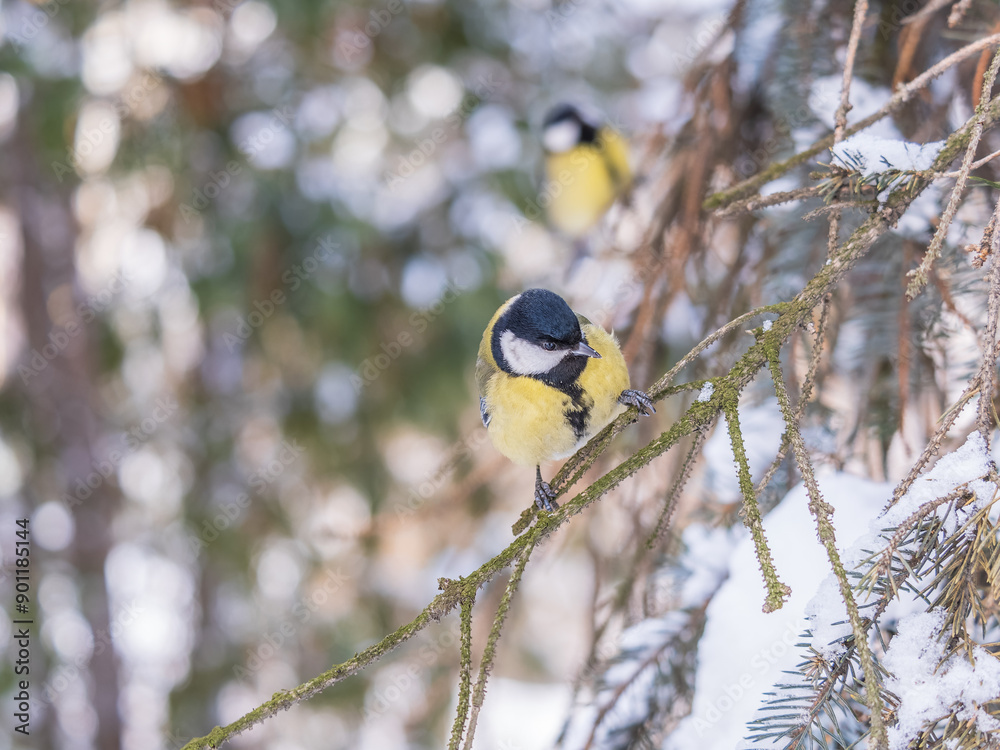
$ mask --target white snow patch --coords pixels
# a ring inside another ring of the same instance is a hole
[[[696,400],[699,402],[708,402],[711,398],[714,392],[714,385],[710,382],[703,385]]]
[[[834,129],[836,112],[839,107],[842,82],[842,76],[838,74],[817,79],[811,87],[809,97],[809,106],[820,121],[830,130]],[[876,87],[858,78],[852,82],[850,93],[851,110],[848,114],[848,125],[857,123],[880,109],[892,97],[892,92],[886,87]],[[865,133],[886,138],[897,138],[901,136],[889,118],[884,118],[865,129]]]
[[[974,721],[981,732],[998,731],[1000,723],[979,707],[1000,697],[1000,660],[980,647],[973,647],[974,665],[960,652],[944,661],[946,650],[941,631],[945,618],[944,610],[937,609],[910,615],[899,622],[897,635],[891,641],[884,658],[884,665],[892,674],[885,687],[901,699],[897,710],[897,724],[888,728],[890,750],[905,750],[927,724],[949,714],[955,705],[962,706],[957,715],[962,721]]]
[[[918,144],[905,141],[881,138],[861,131],[833,147],[832,151],[833,157],[846,167],[859,171],[866,177],[891,170],[908,171],[919,171],[929,169],[943,146],[945,141]]]
[[[628,653],[631,657],[617,662],[604,673],[602,690],[596,699],[578,704],[570,716],[562,747],[574,749],[586,746],[596,713],[594,706],[605,705],[622,684],[629,682],[612,711],[601,725],[595,738],[597,746],[604,747],[616,729],[641,720],[647,713],[649,696],[654,689],[657,666],[652,660],[643,668],[648,656],[682,631],[690,622],[689,610],[701,608],[716,592],[728,574],[731,556],[748,532],[743,528],[715,528],[694,524],[685,529],[682,536],[684,552],[679,566],[689,574],[681,579],[673,609],[660,618],[649,618],[627,629],[615,640],[613,653]],[[603,656],[608,656],[602,647],[597,650]]]
[[[917,479],[906,494],[882,515],[873,520],[867,534],[858,538],[842,555],[843,565],[849,570],[856,568],[873,553],[886,547],[885,530],[899,527],[924,504],[945,496],[965,483],[977,498],[958,510],[948,512],[945,504],[935,512],[946,519],[941,534],[953,534],[965,521],[993,498],[995,486],[979,478],[987,474],[989,457],[981,435],[974,431],[960,448],[940,458],[931,470]],[[831,572],[822,583],[817,594],[806,609],[812,620],[812,646],[827,659],[834,659],[842,650],[840,641],[851,633],[846,610],[840,595],[838,582]],[[906,594],[902,594],[886,614],[890,619],[893,615],[903,617],[915,610],[923,610],[925,605]],[[838,537],[845,539],[839,528],[838,516]],[[863,598],[859,597],[858,604],[865,604]]]
[[[561,728],[564,714],[571,697],[569,684],[560,683],[550,684],[530,682],[494,676],[490,680],[490,699],[484,704],[480,718],[480,728],[476,735],[483,747],[504,748],[517,748],[525,750],[542,750],[553,746]],[[457,686],[451,693],[457,696]],[[456,712],[454,704],[450,713]]]
[[[764,520],[764,526],[779,578],[793,590],[782,609],[768,615],[761,612],[765,591],[752,540],[747,534],[729,559],[729,576],[708,606],[705,631],[698,648],[698,663],[692,712],[666,741],[665,750],[711,750],[736,747],[748,733],[747,725],[762,702],[763,693],[785,678],[782,670],[792,670],[802,654],[794,645],[801,641],[800,634],[809,627],[804,608],[817,591],[817,582],[829,569],[828,559],[816,536],[815,521],[809,511],[807,493],[801,485],[792,490]],[[863,533],[891,493],[891,486],[841,473],[828,473],[817,477],[825,500],[834,506],[838,538],[848,541]]]
[[[765,320],[762,325],[764,331],[770,331],[773,325],[773,321],[769,320]]]
[[[992,500],[996,489],[995,485],[981,478],[990,472],[990,456],[982,435],[977,431],[971,434],[960,448],[940,458],[931,470],[917,479],[906,494],[879,520],[881,528],[898,526],[908,518],[923,504],[942,497],[967,483],[970,490],[975,493],[976,498],[955,513],[950,514],[942,532],[948,534],[954,533],[973,514]],[[943,505],[939,510],[939,515],[943,515],[946,509]]]
[[[716,592],[729,571],[729,560],[737,543],[745,533],[744,529],[738,527],[734,529],[714,528],[697,525],[693,525],[684,530],[682,537],[685,553],[681,561],[681,567],[690,572],[681,587],[679,609],[700,606]]]
[[[830,659],[842,649],[838,640],[849,633],[849,625],[833,626],[829,623],[847,620],[846,610],[823,547],[818,543],[805,489],[801,485],[792,490],[763,521],[778,576],[793,592],[780,611],[765,615],[761,610],[765,592],[751,537],[745,536],[728,561],[729,575],[709,604],[704,634],[700,642],[692,712],[666,741],[664,750],[701,750],[780,747],[766,743],[748,744],[744,739],[766,692],[803,658],[796,646],[806,628],[812,631],[811,645]],[[959,717],[976,721],[981,730],[992,728],[992,720],[976,707],[1000,695],[1000,660],[977,647],[975,667],[959,655],[934,672],[945,651],[931,636],[940,626],[940,615],[925,615],[926,601],[905,596],[891,604],[882,621],[899,621],[899,634],[890,644],[885,665],[895,674],[887,687],[901,697],[900,722],[893,735],[892,750],[905,747],[923,720],[944,714],[955,701],[966,705]],[[973,512],[992,501],[996,487],[981,479],[989,469],[985,442],[974,432],[961,448],[945,456],[915,482],[908,493],[880,517],[879,512],[891,496],[892,486],[840,473],[822,474],[817,478],[824,498],[833,508],[842,561],[851,570],[885,545],[884,529],[900,525],[922,505],[967,484],[977,498],[960,511],[948,513],[944,533],[953,533]]]
[[[933,224],[940,217],[942,210],[941,197],[941,189],[937,184],[932,184],[922,191],[910,205],[906,212],[900,217],[894,230],[898,234],[919,241],[928,242],[933,234]],[[947,242],[958,245],[962,243],[954,242],[950,231]],[[951,229],[956,228],[956,223],[952,223]]]

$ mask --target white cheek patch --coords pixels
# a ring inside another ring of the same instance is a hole
[[[548,351],[537,345],[516,337],[511,331],[506,331],[501,335],[500,344],[501,351],[511,371],[519,375],[538,375],[548,372],[558,365],[564,358],[570,354],[567,350]]]
[[[548,151],[554,153],[562,153],[568,151],[578,144],[580,133],[580,127],[576,122],[568,120],[554,123],[545,129],[543,135],[543,144]]]

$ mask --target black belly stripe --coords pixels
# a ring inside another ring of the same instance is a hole
[[[558,365],[547,373],[535,377],[550,386],[569,396],[570,400],[564,411],[564,416],[578,440],[584,437],[587,433],[587,426],[594,402],[593,398],[584,392],[578,381],[590,358],[576,356],[569,356]]]
[[[577,439],[583,438],[587,431],[587,423],[589,419],[593,403],[593,399],[585,395],[580,387],[576,385],[574,394],[566,391],[571,398],[571,406],[564,411],[564,416],[572,428]]]

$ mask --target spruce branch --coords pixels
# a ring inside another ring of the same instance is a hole
[[[817,724],[822,715],[836,725],[834,706],[840,699],[836,681],[841,676],[845,690],[849,688],[848,669],[855,658],[864,674],[865,702],[870,705],[874,697],[888,706],[887,721],[894,722],[897,699],[882,687],[881,678],[873,680],[868,673],[885,674],[871,653],[867,667],[861,651],[869,651],[867,634],[873,626],[881,639],[878,621],[903,584],[931,606],[942,607],[949,613],[948,625],[954,642],[949,655],[964,647],[971,654],[972,645],[965,630],[970,613],[983,624],[989,613],[980,592],[979,573],[985,573],[991,590],[995,592],[1000,562],[995,527],[989,521],[989,509],[996,497],[942,539],[944,520],[953,508],[966,504],[972,498],[967,481],[953,492],[925,504],[896,529],[885,550],[869,559],[869,569],[856,588],[860,591],[879,589],[880,598],[866,618],[851,617],[852,636],[847,640],[834,668],[805,696],[814,698],[808,707],[802,694],[774,700],[774,710],[800,709],[786,716],[776,714],[758,721],[757,738],[789,736],[788,748],[800,748],[807,739],[825,747],[832,736]],[[944,437],[963,406],[980,391],[983,379],[991,376],[997,352],[995,327],[987,327],[983,366],[957,404],[943,416],[943,424],[929,442],[920,459],[894,493],[894,502],[904,495],[931,458],[936,455]],[[982,747],[986,738],[970,721],[958,727],[946,716],[930,723],[920,739],[920,747],[940,747],[943,738],[957,740],[962,748]],[[788,422],[791,408],[780,372],[777,347],[772,346],[770,362],[778,398]],[[876,723],[884,714],[872,709],[870,741],[877,744]],[[926,566],[934,574],[930,582],[918,588],[916,584]],[[912,552],[905,555],[898,551],[905,543]],[[943,515],[935,511],[943,505],[949,507]],[[837,574],[843,592],[846,578]],[[786,701],[800,700],[798,706],[789,706]],[[946,723],[942,735],[937,727],[940,722]],[[783,691],[797,686],[779,686]],[[879,565],[870,564],[878,556]]]
[[[684,647],[686,642],[701,635],[705,622],[708,599],[702,605],[678,614],[665,629],[662,641],[647,649],[634,649],[632,653],[625,653],[625,657],[636,663],[632,671],[612,689],[608,698],[604,701],[593,720],[589,736],[582,750],[590,750],[594,747],[604,747],[609,744],[607,740],[600,741],[598,733],[630,687],[636,684],[648,670],[655,669],[666,672],[675,672],[678,665],[674,662],[683,660],[690,650]],[[663,704],[668,705],[677,697],[675,690],[671,690]],[[616,731],[635,728],[634,723],[626,727],[618,727]],[[616,663],[622,663],[623,658]],[[634,746],[629,742],[628,747]]]
[[[908,83],[900,87],[885,105],[876,112],[844,130],[843,137],[848,137],[867,128],[895,111],[911,99],[916,92],[925,87],[951,67],[991,46],[1000,44],[1000,34],[994,34],[971,43],[951,54]],[[806,162],[834,145],[834,134],[831,133],[804,150],[785,160],[771,165],[757,174],[728,189],[715,193],[704,200],[703,207],[708,210],[724,207],[736,201],[756,194],[762,186],[781,176],[793,168]]]
[[[966,522],[939,544],[935,562],[934,575],[921,591],[921,595],[931,599],[931,607],[944,609],[946,613],[944,633],[948,633],[955,642],[954,650],[964,649],[971,658],[973,645],[967,630],[970,615],[979,623],[985,624],[988,619],[977,574],[981,572],[990,578],[998,547],[996,526],[990,521],[989,515],[996,496],[993,500],[977,510]],[[956,503],[971,499],[965,496]],[[995,580],[988,580],[988,584],[995,585]]]
[[[997,525],[991,518],[998,495],[995,472],[991,471],[958,484],[952,490],[923,503],[894,528],[882,533],[887,545],[862,563],[867,569],[858,586],[859,591],[879,592],[874,615],[865,623],[866,629],[874,625],[880,638],[882,633],[879,619],[903,586],[926,603],[928,611],[942,612],[944,617],[936,637],[944,642],[937,667],[947,672],[950,660],[959,658],[975,664],[978,658],[996,658],[982,652],[969,633],[970,627],[977,623],[984,629],[996,616],[997,573],[1000,568],[1000,548]],[[919,735],[907,747],[927,749],[944,747],[974,750],[992,746],[994,729],[980,723],[977,717],[982,713],[996,724],[998,710],[995,703],[971,707],[962,700],[950,705],[946,714],[924,718]],[[889,720],[894,723],[900,699],[886,693],[890,705]],[[992,495],[985,497],[971,486],[984,481],[993,486]]]
[[[913,530],[917,528],[929,514],[934,512],[943,505],[947,505],[957,501],[971,499],[972,495],[968,489],[968,482],[953,491],[922,505],[916,510],[902,523],[895,530],[881,554],[879,562],[869,569],[862,581],[862,586],[868,581],[868,589],[872,589],[879,577],[891,577],[893,570],[892,562],[894,557],[900,554],[900,549],[906,542]]]
[[[852,648],[838,655],[830,664],[807,644],[799,643],[799,647],[808,649],[807,660],[797,665],[800,682],[774,685],[778,692],[765,693],[771,697],[761,709],[763,715],[752,722],[751,741],[756,742],[772,739],[788,738],[783,750],[802,750],[807,747],[830,748],[829,739],[839,744],[834,747],[851,747],[853,743],[849,741],[837,717],[838,713],[843,717],[854,719],[855,711],[852,702],[863,705],[863,701],[850,686],[855,667],[854,661],[856,654]]]

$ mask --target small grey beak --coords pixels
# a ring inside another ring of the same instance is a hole
[[[570,353],[575,355],[596,358],[601,358],[601,355],[595,350],[582,341],[575,346],[577,347],[570,350]]]

